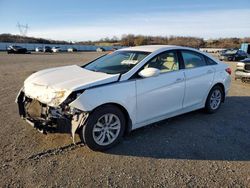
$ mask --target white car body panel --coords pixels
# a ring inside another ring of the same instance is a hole
[[[88,89],[81,94],[76,100],[71,103],[70,102],[70,106],[74,107],[83,111],[85,111],[89,112],[101,105],[109,103],[112,103],[120,105],[124,107],[128,113],[132,121],[132,125],[136,123],[136,85],[134,80],[129,81],[119,82],[102,86],[94,88]]]
[[[52,50],[54,53],[61,52],[62,51],[60,47],[53,47]]]
[[[225,64],[220,64],[219,66],[215,66],[216,71],[215,73],[213,85],[217,84],[218,83],[222,83],[224,87],[225,91],[225,95],[227,95],[230,88],[231,81],[231,77],[229,76],[228,75],[226,71],[225,70],[228,66]]]
[[[225,70],[228,66],[207,54],[194,49],[184,47],[172,46],[143,46],[123,49],[117,51],[129,50],[151,52],[150,54],[126,73],[121,75],[115,74],[116,75],[90,71],[75,65],[44,70],[34,74],[25,80],[24,87],[24,91],[27,96],[31,97],[51,106],[59,106],[73,91],[84,90],[69,106],[87,112],[91,112],[96,108],[104,104],[111,103],[122,106],[127,112],[132,123],[132,130],[148,124],[194,110],[204,107],[207,96],[212,87],[218,83],[223,84],[226,94],[229,90],[231,78]],[[194,51],[205,55],[217,62],[217,65],[210,65],[202,67],[190,69],[183,69],[176,71],[163,73],[155,77],[130,79],[132,75],[139,71],[141,67],[156,55],[167,50],[184,49]],[[64,96],[60,98],[55,102],[55,98],[51,97],[52,93],[58,91],[65,91]]]
[[[32,98],[36,98],[38,100],[51,106],[55,106],[63,102],[72,91],[79,90],[91,87],[102,84],[113,82],[118,80],[119,75],[111,75],[103,73],[95,72],[84,69],[76,65],[66,66],[55,68],[47,69],[37,72],[33,74],[25,80],[24,85],[24,90],[26,95]],[[64,90],[65,92],[64,96],[53,103],[52,102],[54,98],[53,95],[54,92],[59,92]]]
[[[204,67],[193,68],[184,70],[185,76],[185,94],[183,104],[183,108],[184,108],[197,105],[203,102],[204,97],[207,97],[207,95],[213,83],[214,76],[215,72],[214,68],[211,67],[213,66],[202,66]]]
[[[181,71],[176,71],[164,73],[156,77],[152,77],[144,79],[136,79],[137,97],[137,118],[136,123],[140,124],[151,119],[168,114],[170,112],[178,111],[182,109],[183,98],[185,90],[185,84],[184,73],[181,69]]]

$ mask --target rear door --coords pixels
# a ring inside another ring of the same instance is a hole
[[[182,50],[181,53],[185,69],[184,73],[185,73],[186,86],[184,99],[183,104],[183,108],[192,107],[192,106],[201,105],[208,92],[212,85],[215,72],[215,70],[212,65],[208,65],[204,55],[201,54],[197,52],[189,50]]]

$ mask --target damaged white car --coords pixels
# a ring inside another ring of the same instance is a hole
[[[77,129],[81,130],[83,142],[87,144],[92,150],[106,150],[119,142],[125,133],[140,127],[171,117],[201,108],[205,108],[210,113],[217,111],[224,100],[229,88],[231,79],[230,78],[231,70],[227,65],[200,51],[190,48],[174,46],[164,46],[155,45],[151,46],[145,46],[135,47],[118,50],[111,54],[99,58],[83,66],[74,65],[43,70],[35,73],[26,79],[23,86],[16,99],[21,117],[41,131],[45,131],[52,127],[59,127],[63,124],[69,126],[71,130],[73,138]]]

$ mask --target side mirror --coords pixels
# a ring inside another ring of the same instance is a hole
[[[157,76],[160,74],[160,70],[155,68],[146,68],[142,70],[137,74],[140,76],[144,78],[152,77]]]

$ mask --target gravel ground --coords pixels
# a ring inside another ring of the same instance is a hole
[[[116,147],[104,153],[94,152],[79,144],[73,145],[69,134],[52,134],[44,135],[36,131],[18,117],[17,105],[13,102],[25,78],[34,72],[45,68],[75,64],[82,64],[102,54],[91,52],[77,53],[12,55],[0,52],[0,78],[1,82],[0,103],[0,136],[1,140],[0,145],[0,187],[94,187],[98,186],[107,187],[199,187],[250,187],[250,84],[244,84],[239,81],[232,81],[232,87],[226,101],[218,112],[212,115],[205,114],[200,110],[156,123],[132,132],[129,136],[125,137],[124,141]],[[230,63],[231,68],[235,69],[235,63]]]

